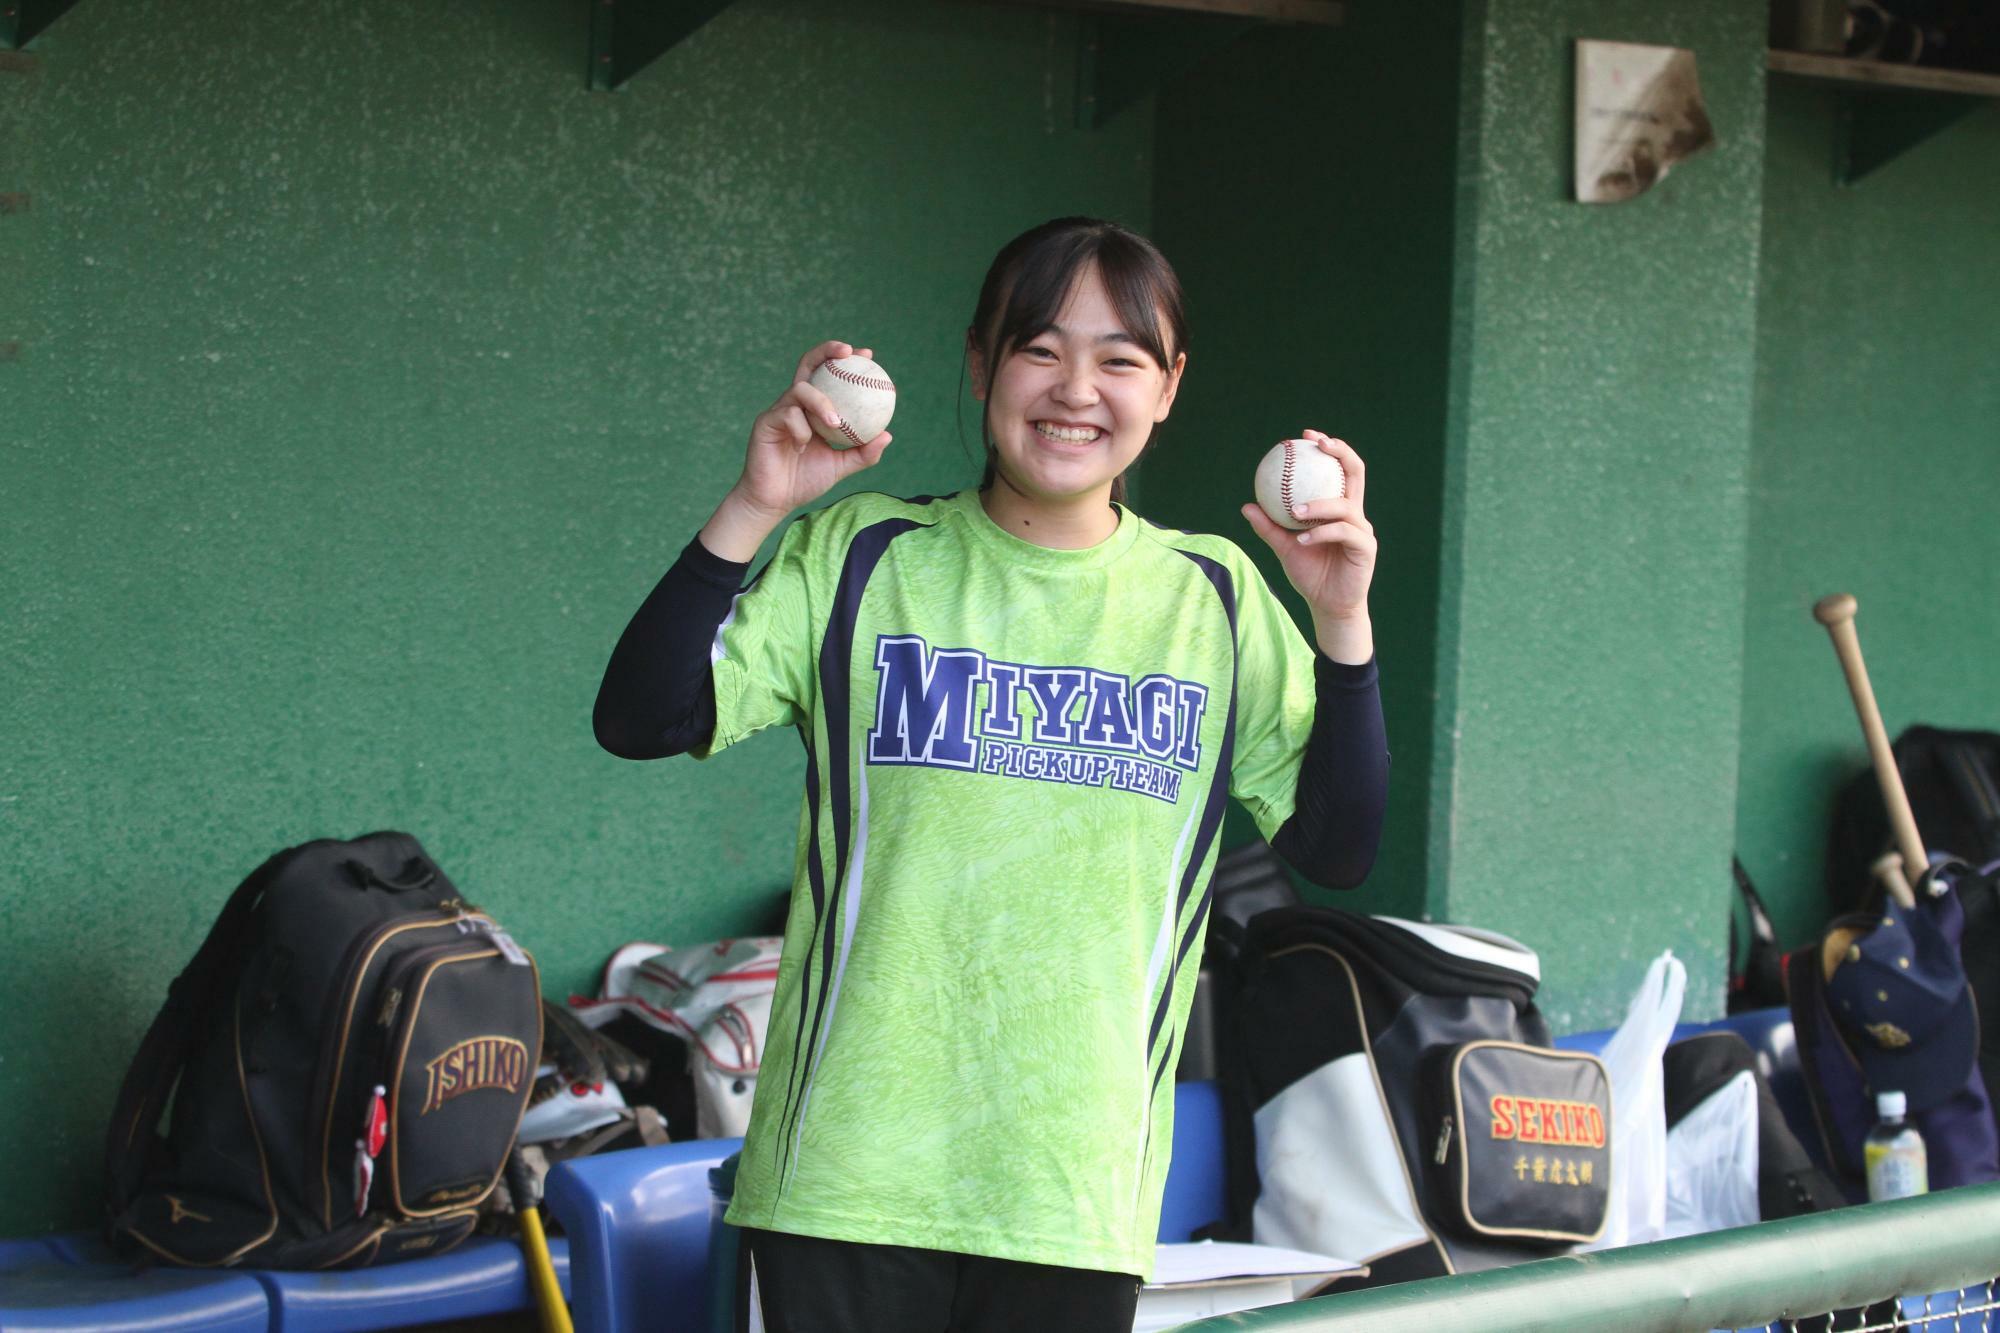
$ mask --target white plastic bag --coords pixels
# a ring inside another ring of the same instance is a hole
[[[1758,1191],[1758,1098],[1754,1074],[1744,1069],[1687,1113],[1667,1134],[1666,1239],[1752,1224],[1760,1221]]]
[[[1601,1237],[1579,1248],[1597,1250],[1658,1240],[1665,1236],[1667,1181],[1663,1054],[1681,1014],[1686,982],[1685,966],[1668,951],[1653,961],[1630,1004],[1626,1018],[1602,1053],[1612,1084],[1611,1180],[1606,1225]]]

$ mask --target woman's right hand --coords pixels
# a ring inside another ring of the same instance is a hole
[[[835,425],[840,419],[829,398],[808,382],[811,375],[824,361],[857,355],[872,356],[871,350],[828,340],[802,356],[791,385],[752,425],[742,474],[700,535],[705,546],[723,558],[746,561],[790,512],[821,497],[840,480],[879,461],[892,436],[886,430],[859,448],[837,449],[825,442],[812,427],[814,418]]]
[[[870,350],[831,340],[814,348],[800,360],[791,387],[752,424],[744,470],[735,488],[744,500],[780,518],[794,509],[814,501],[847,476],[878,461],[892,438],[886,430],[859,448],[837,449],[825,442],[813,428],[813,420],[835,426],[841,418],[826,395],[809,383],[810,376],[826,361],[851,356],[873,357]]]

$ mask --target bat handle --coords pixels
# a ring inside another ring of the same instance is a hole
[[[1814,607],[1813,616],[1826,628],[1831,638],[1859,719],[1905,871],[1913,867],[1920,874],[1929,864],[1866,670],[1854,624],[1858,603],[1851,593],[1825,596]]]
[[[555,1273],[538,1209],[531,1201],[531,1178],[517,1146],[510,1150],[506,1166],[508,1188],[515,1212],[528,1283],[533,1296],[543,1333],[574,1333],[571,1316]]]
[[[1916,903],[1915,894],[1905,873],[1904,860],[1900,853],[1891,851],[1885,854],[1870,866],[1872,873],[1883,885],[1890,898],[1906,910],[1914,909]]]

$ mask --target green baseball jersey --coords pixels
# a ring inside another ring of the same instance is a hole
[[[1289,815],[1314,709],[1312,652],[1247,557],[1227,539],[1161,529],[1121,507],[1115,536],[1085,551],[1037,547],[998,528],[971,491],[941,499],[855,495],[799,520],[720,626],[711,658],[717,723],[702,758],[774,723],[796,726],[809,753],[791,907],[756,1097],[728,1220],[744,1226],[1150,1276],[1172,1128],[1173,1072],[1194,987],[1226,794],[1243,800],[1268,838]]]

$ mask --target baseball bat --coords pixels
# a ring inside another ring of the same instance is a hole
[[[1854,624],[1858,603],[1851,594],[1839,593],[1821,598],[1813,608],[1814,617],[1827,629],[1842,668],[1869,749],[1871,760],[1906,873],[1921,875],[1929,864],[1869,680]]]
[[[506,1167],[508,1189],[515,1213],[531,1291],[544,1333],[573,1333],[572,1320],[555,1273],[537,1205],[531,1202],[531,1177],[517,1146],[509,1151]]]

